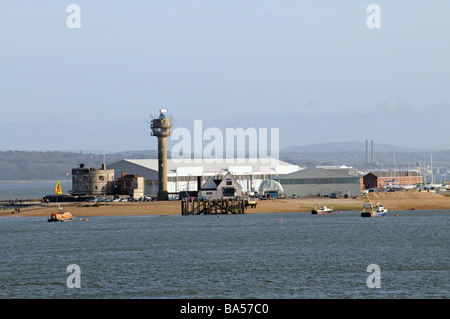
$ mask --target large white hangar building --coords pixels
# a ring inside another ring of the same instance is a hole
[[[209,177],[213,176],[219,179],[223,177],[229,172],[234,175],[235,179],[240,183],[243,192],[248,192],[257,191],[261,183],[265,180],[281,175],[293,173],[303,169],[298,166],[276,159],[246,159],[224,159],[219,161],[203,160],[189,160],[183,159],[183,161],[170,159],[167,160],[167,177],[168,181],[167,190],[170,193],[177,193],[185,191],[198,191]],[[133,174],[144,177],[145,183],[145,195],[154,196],[158,193],[158,159],[125,159],[107,166],[108,169],[113,169],[116,177]]]

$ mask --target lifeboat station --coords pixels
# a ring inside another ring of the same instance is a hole
[[[243,193],[251,194],[258,191],[261,183],[265,180],[271,179],[277,176],[296,172],[302,169],[298,165],[294,165],[277,159],[246,159],[233,159],[231,163],[227,161],[213,162],[202,160],[200,162],[196,160],[180,162],[172,159],[167,159],[166,163],[167,175],[167,191],[170,199],[178,199],[192,193],[196,195],[208,180],[223,180],[227,174],[232,174],[234,178],[240,186]],[[159,190],[158,159],[125,159],[107,166],[108,170],[114,170],[114,176],[137,175],[144,178],[145,195],[155,197]]]

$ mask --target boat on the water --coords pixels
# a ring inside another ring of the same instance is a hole
[[[378,203],[376,207],[376,212],[380,214],[384,214],[383,217],[387,212],[388,210],[382,205]]]
[[[388,210],[382,205],[379,202],[375,207],[372,203],[369,198],[367,194],[364,196],[363,209],[361,212],[361,217],[381,217],[385,216]]]
[[[62,208],[60,206],[57,213],[52,213],[48,218],[48,222],[66,222],[73,221],[74,219],[74,215],[70,212],[63,212]]]
[[[317,215],[326,214],[331,214],[333,210],[334,209],[325,206],[321,206],[319,205],[312,209],[311,213],[314,214],[319,214]]]

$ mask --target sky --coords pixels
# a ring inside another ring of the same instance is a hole
[[[0,150],[94,150],[111,152],[156,149],[158,141],[150,135],[149,122],[164,107],[173,118],[174,127],[193,130],[194,120],[201,120],[203,129],[218,128],[225,133],[225,128],[279,128],[279,148],[320,143],[372,140],[376,143],[435,150],[450,149],[449,129],[450,109],[450,1],[306,0],[230,0],[98,1],[76,0],[23,1],[1,0],[0,5]],[[66,9],[72,3],[80,7],[79,28],[69,28],[67,21],[73,12]],[[370,4],[378,4],[380,28],[368,28],[367,21],[374,12],[366,10]],[[169,147],[177,142],[168,140]]]

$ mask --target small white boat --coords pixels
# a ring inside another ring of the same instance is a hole
[[[376,213],[381,214],[386,214],[388,210],[382,205],[381,206],[379,202],[376,207]]]
[[[311,213],[314,214],[331,214],[333,210],[334,209],[324,206],[320,206],[319,204],[319,206],[312,209]]]

